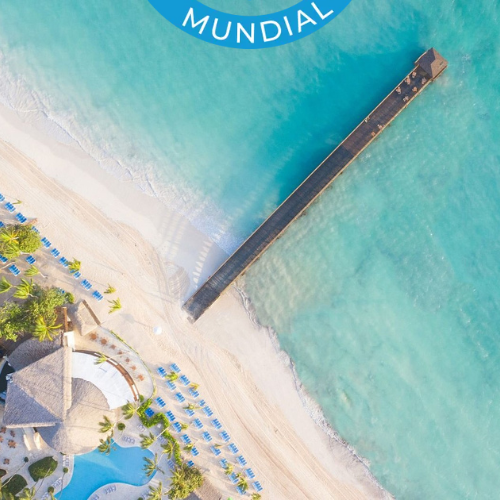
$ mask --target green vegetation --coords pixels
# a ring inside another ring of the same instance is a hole
[[[0,293],[4,293],[8,292],[12,288],[12,284],[8,281],[7,281],[5,277],[2,277],[1,281],[0,279]]]
[[[110,314],[119,310],[122,308],[121,302],[119,298],[116,298],[118,299],[107,301],[110,303],[110,307],[109,314]]]
[[[4,477],[7,473],[7,471],[3,469],[0,469],[0,478]]]
[[[57,314],[56,309],[65,304],[67,300],[66,296],[61,294],[57,288],[45,288],[26,280],[22,280],[16,291],[16,297],[22,300],[21,302],[7,301],[0,307],[0,338],[16,341],[19,335],[30,333],[38,337],[41,341],[52,338],[52,332],[60,327],[56,326]],[[1,289],[3,281],[0,284]]]
[[[107,416],[103,416],[103,422],[99,422],[100,430],[101,433],[108,433],[108,432],[113,430],[115,425]]]
[[[149,491],[148,495],[147,500],[161,500],[166,492],[163,488],[163,483],[160,481],[156,487],[150,486],[149,487]]]
[[[106,438],[106,440],[100,439],[100,443],[101,443],[98,447],[99,452],[109,455],[114,448],[112,439],[112,435],[111,435]]]
[[[143,469],[147,477],[151,477],[154,473],[158,471],[163,473],[163,470],[159,467],[159,463],[162,457],[158,457],[158,454],[155,454],[153,458],[151,459],[144,457],[145,465],[144,463]]]
[[[189,467],[187,464],[183,463],[181,465],[177,465],[173,472],[170,489],[168,492],[168,498],[172,500],[183,499],[187,498],[192,492],[201,487],[204,481],[204,478],[199,469],[195,467]]]
[[[68,262],[68,268],[71,273],[75,273],[79,271],[80,271],[81,265],[81,261],[79,261],[75,259],[72,259],[74,260]]]
[[[16,224],[12,225],[7,225],[0,230],[0,253],[9,260],[13,260],[23,253],[34,253],[41,245],[41,239],[39,234],[30,226]]]
[[[121,422],[117,424],[117,429],[122,432],[124,431],[126,427],[125,423]]]
[[[30,489],[31,488],[25,488],[19,496],[18,499],[21,500],[35,500],[36,489],[34,486]]]
[[[2,494],[6,493],[15,496],[25,488],[27,487],[27,482],[23,476],[17,474],[5,481],[2,487]]]
[[[58,463],[51,455],[42,459],[30,465],[28,469],[30,475],[34,481],[46,478],[53,474],[57,467]]]

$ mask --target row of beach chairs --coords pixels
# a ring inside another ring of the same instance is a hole
[[[227,444],[227,449],[231,454],[236,455],[235,460],[245,471],[249,479],[255,479],[255,474],[251,468],[245,468],[248,464],[243,455],[239,455],[239,448],[233,443]],[[209,422],[219,432],[219,436],[225,443],[229,443],[231,439],[229,434],[224,430],[220,421],[216,417]],[[170,380],[166,380],[166,384],[169,389],[174,392],[174,396],[178,403],[183,404],[186,400],[182,393],[178,391],[176,384]],[[162,378],[166,378],[171,372],[180,373],[180,369],[176,363],[170,364],[170,372],[163,367],[157,368],[157,372]],[[172,429],[178,433],[184,432],[179,422],[175,422],[175,417],[170,410],[164,413],[172,424]],[[213,412],[204,400],[200,400],[196,403],[207,417],[213,417]],[[190,424],[198,430],[204,429],[204,424],[199,418],[195,418]],[[190,382],[189,378],[183,374],[176,381],[185,387],[189,386]],[[212,442],[213,438],[209,431],[204,430],[201,435],[203,439],[207,444]],[[216,457],[221,456],[222,452],[219,446],[215,445],[209,447],[211,451]],[[195,399],[199,398],[199,392],[192,387],[189,387],[188,392]],[[158,406],[162,409],[167,405],[162,397],[158,397],[155,401]],[[184,434],[179,437],[184,444],[191,444],[191,440],[187,434]],[[254,481],[253,486],[257,492],[262,491],[262,486],[258,481]],[[195,412],[188,409],[183,409],[190,417],[195,416]],[[191,451],[194,457],[198,456],[199,452],[195,447]],[[145,412],[150,416],[154,415],[154,411],[150,408],[147,408],[151,413]],[[227,459],[222,459],[221,464],[227,464]],[[238,492],[243,495],[245,493],[238,487]],[[238,483],[237,477],[233,484]]]

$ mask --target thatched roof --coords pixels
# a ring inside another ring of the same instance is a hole
[[[17,345],[16,349],[8,357],[10,366],[11,365],[17,372],[59,349],[61,344],[59,335],[53,342],[41,342],[34,338],[29,339]]]
[[[116,412],[110,410],[104,394],[93,384],[82,379],[75,378],[72,383],[73,403],[67,414],[65,421],[55,426],[40,428],[39,433],[47,444],[54,449],[65,454],[82,454],[87,453],[95,449],[104,435],[99,432],[99,424],[105,414],[111,421],[116,421]]]
[[[18,427],[33,426],[40,427],[63,422],[71,403],[71,358],[72,352],[70,348],[62,347],[24,368],[12,374],[11,381],[8,385],[5,409],[3,420],[4,425],[11,427]]]
[[[80,301],[75,308],[68,312],[73,324],[73,328],[83,336],[88,334],[94,332],[101,323],[86,301]]]
[[[432,78],[436,78],[440,73],[446,69],[448,63],[433,47],[426,52],[417,60],[416,65],[418,65]]]

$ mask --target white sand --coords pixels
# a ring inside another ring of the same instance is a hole
[[[263,498],[276,500],[389,498],[388,494],[377,486],[366,469],[347,448],[327,436],[313,421],[301,400],[292,371],[284,355],[277,350],[266,329],[257,327],[249,318],[236,291],[232,288],[194,326],[188,322],[173,292],[166,263],[175,263],[186,271],[191,291],[225,259],[225,254],[184,218],[169,210],[158,201],[141,193],[132,183],[115,179],[78,148],[60,143],[20,118],[11,110],[2,107],[0,111],[0,192],[12,199],[22,199],[21,210],[27,217],[38,217],[37,227],[69,258],[75,257],[83,262],[83,274],[101,290],[109,283],[115,285],[125,309],[112,317],[108,315],[105,301],[92,303],[105,326],[116,331],[132,344],[153,367],[176,361],[192,380],[201,384],[200,390],[253,469],[264,488]],[[207,470],[207,476],[226,498],[239,496],[225,478],[217,461],[204,452],[200,465]],[[162,325],[165,334],[159,337],[152,334],[152,327]]]

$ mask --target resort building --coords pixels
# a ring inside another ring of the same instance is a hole
[[[96,448],[104,434],[99,432],[99,423],[105,416],[115,423],[120,414],[120,407],[131,401],[138,400],[138,392],[132,379],[122,366],[110,359],[102,360],[99,353],[88,351],[76,351],[70,346],[74,344],[72,332],[68,332],[53,342],[40,342],[35,339],[30,339],[18,345],[8,358],[8,362],[4,361],[0,376],[0,388],[4,395],[3,425],[8,428],[34,428],[49,447],[59,452],[69,455],[85,454]]]

